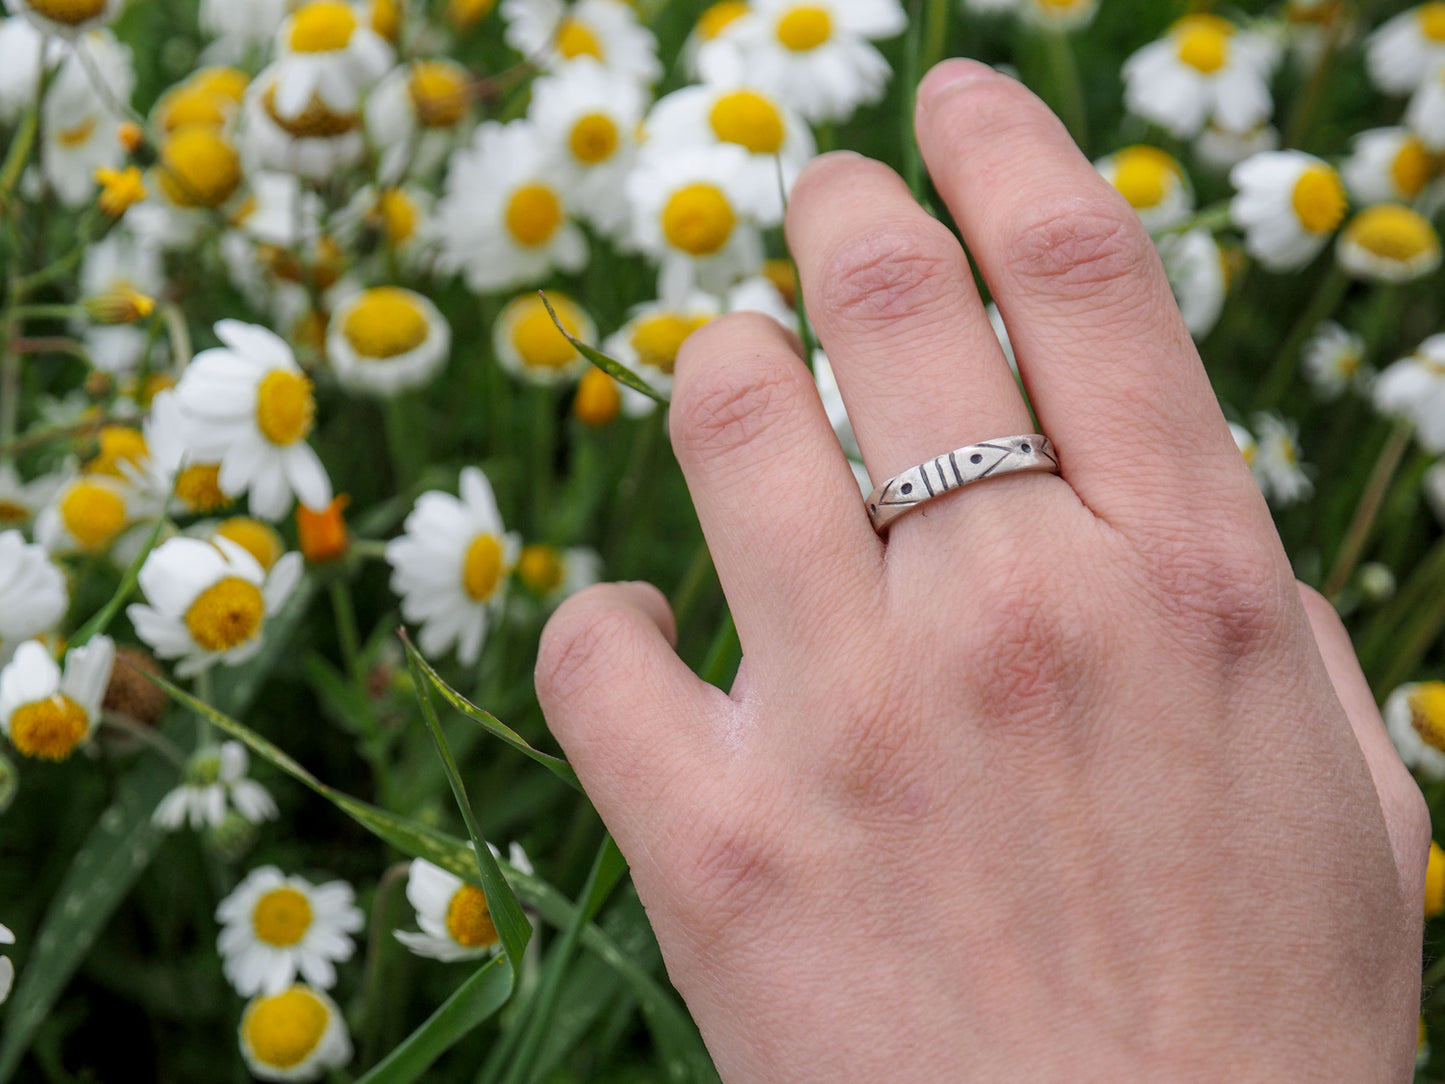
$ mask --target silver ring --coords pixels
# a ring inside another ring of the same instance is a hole
[[[1051,441],[1041,434],[1023,434],[965,446],[908,469],[880,485],[866,498],[865,505],[875,530],[882,535],[894,520],[929,500],[967,484],[1013,472],[1036,472],[1059,473],[1059,463]]]

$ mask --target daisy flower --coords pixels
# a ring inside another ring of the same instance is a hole
[[[1245,426],[1237,423],[1228,423],[1231,434],[1246,464],[1252,472],[1257,451],[1257,444],[1253,435]]]
[[[27,20],[43,33],[73,40],[83,33],[104,26],[116,17],[124,0],[6,0],[9,9]]]
[[[698,54],[702,47],[736,28],[741,18],[749,13],[751,8],[747,0],[717,0],[704,9],[683,44],[682,56],[689,74],[694,78],[698,77]]]
[[[71,479],[61,486],[52,500],[37,517],[35,532],[37,541],[52,553],[100,554],[108,550],[118,537],[142,515],[140,496],[131,486],[119,479],[102,474],[88,474]]]
[[[1228,283],[1223,252],[1210,230],[1201,228],[1185,232],[1160,235],[1156,242],[1170,285],[1189,331],[1197,340],[1205,337],[1217,323],[1225,301]]]
[[[107,637],[99,634],[87,643],[66,653],[64,673],[42,642],[31,640],[20,645],[11,661],[0,672],[0,727],[21,754],[56,761],[64,760],[89,736],[99,719],[101,706],[114,662],[114,643]]]
[[[238,741],[227,741],[218,746],[204,746],[191,756],[185,768],[181,784],[164,796],[152,815],[152,822],[172,832],[188,821],[192,829],[221,828],[231,807],[248,822],[254,824],[278,816],[276,804],[264,786],[246,777],[248,766],[248,753]]]
[[[366,129],[371,142],[381,153],[377,177],[383,184],[394,185],[407,175],[427,176],[444,161],[472,110],[471,76],[463,66],[452,60],[439,58],[413,61],[390,71],[367,97],[365,108]]]
[[[0,122],[14,123],[34,101],[40,78],[42,60],[46,69],[54,67],[67,51],[61,39],[45,35],[25,18],[0,16]]]
[[[43,475],[29,482],[24,482],[13,465],[7,461],[0,461],[0,532],[25,525],[50,501],[65,479],[55,474]]]
[[[621,411],[622,401],[622,386],[604,371],[593,367],[583,372],[579,379],[572,406],[572,414],[585,425],[596,427],[604,426],[615,420]]]
[[[278,69],[273,65],[259,73],[248,88],[243,106],[240,139],[242,154],[250,169],[278,170],[316,181],[326,180],[335,172],[358,164],[366,152],[361,112],[333,109],[315,95],[302,111],[283,117],[276,105]]]
[[[243,4],[232,0],[200,0],[199,16],[200,28],[206,35],[224,39],[239,56],[249,46],[260,46],[273,40],[277,28],[293,5],[293,0],[247,0]]]
[[[432,226],[440,270],[461,272],[472,291],[486,293],[539,280],[556,268],[573,273],[586,265],[588,250],[584,234],[569,218],[570,210],[558,181],[556,157],[534,126],[522,120],[509,123],[485,122],[475,131],[471,145],[452,156],[443,195],[436,208]],[[618,0],[599,0],[612,5]]]
[[[322,461],[305,441],[313,426],[315,406],[311,382],[301,371],[288,344],[266,328],[225,319],[214,326],[224,346],[201,352],[185,371],[175,391],[188,422],[186,442],[197,462],[220,463],[218,480],[221,490],[232,498],[248,492],[253,513],[272,520],[288,513],[295,497],[312,510],[325,509],[333,494]]]
[[[1278,130],[1271,125],[1262,123],[1244,131],[1231,131],[1211,122],[1204,129],[1193,141],[1192,149],[1197,159],[1205,165],[1219,172],[1226,172],[1240,162],[1256,154],[1277,149],[1280,141]]]
[[[232,498],[221,490],[219,484],[220,462],[195,462],[185,442],[187,422],[175,390],[168,389],[160,392],[153,398],[150,411],[144,423],[145,456],[134,467],[122,469],[136,489],[146,492],[156,504],[165,500],[173,491],[182,511],[191,514],[211,513],[232,503]]]
[[[1321,323],[1302,348],[1302,364],[1305,377],[1323,399],[1330,400],[1338,397],[1347,387],[1360,383],[1366,375],[1363,365],[1365,346],[1363,337],[1348,330],[1332,320]]]
[[[1366,47],[1366,64],[1371,77],[1378,88],[1387,93],[1399,95],[1410,94],[1445,65],[1445,1],[1430,0],[1387,20],[1370,35]]]
[[[1316,256],[1343,219],[1348,204],[1344,187],[1334,169],[1318,158],[1295,149],[1254,155],[1231,170],[1230,179],[1237,192],[1230,205],[1232,218],[1245,233],[1245,246],[1249,253],[1272,271],[1297,270]]]
[[[304,984],[294,984],[280,991],[255,997],[244,1008],[239,1029],[240,1050],[249,1070],[258,1079],[272,1081],[312,1081],[346,1065],[352,1058],[351,1042],[341,1010],[324,991]]]
[[[1415,425],[1417,441],[1432,453],[1445,452],[1445,333],[1432,336],[1423,341],[1411,356],[1396,361],[1382,372],[1373,384],[1373,395],[1376,407],[1383,412],[1404,417]]]
[[[783,190],[789,190],[804,166],[817,152],[811,130],[796,112],[761,89],[743,86],[726,87],[706,84],[685,87],[662,98],[652,107],[644,126],[644,154],[657,147],[663,155],[687,148],[732,144],[742,147],[750,156],[737,182],[746,202],[758,209],[759,224],[768,226],[780,224],[783,216]]]
[[[216,128],[226,128],[237,115],[250,79],[249,75],[235,67],[213,66],[200,69],[161,95],[152,110],[152,121],[158,130],[167,134],[188,125],[201,124]]]
[[[1281,506],[1292,504],[1308,497],[1313,492],[1313,485],[1299,463],[1297,439],[1297,426],[1275,415],[1261,413],[1255,419],[1256,446],[1251,465],[1251,469],[1261,489],[1270,501]]]
[[[964,7],[978,14],[989,15],[1008,13],[1021,16],[1040,25],[1066,30],[1078,28],[1091,22],[1097,10],[1099,0],[965,0]]]
[[[415,910],[420,932],[394,930],[396,938],[418,956],[451,962],[495,954],[501,946],[483,891],[424,859],[413,859],[409,868],[406,895]],[[513,842],[509,849],[509,864],[525,873],[532,874],[532,866],[519,845]],[[501,853],[489,846],[495,857]]]
[[[343,0],[307,0],[282,22],[276,34],[274,73],[274,109],[280,120],[293,121],[318,102],[333,113],[352,113],[359,109],[362,95],[392,67],[394,56],[391,46],[364,21],[356,6]]]
[[[223,925],[217,943],[226,977],[241,996],[280,993],[299,975],[312,985],[326,990],[336,982],[335,963],[350,959],[355,948],[351,936],[364,926],[363,912],[355,905],[353,887],[339,879],[315,886],[300,876],[285,876],[275,865],[255,869],[216,907],[216,920]]]
[[[1193,13],[1174,22],[1165,37],[1141,48],[1126,60],[1121,71],[1125,81],[1125,104],[1130,111],[1161,126],[1182,139],[1198,135],[1211,118],[1223,129],[1245,132],[1268,120],[1273,106],[1267,82],[1278,57],[1278,46],[1260,34],[1240,30],[1220,16]]]
[[[694,291],[675,302],[661,300],[644,303],[633,308],[627,321],[603,342],[603,352],[620,361],[663,395],[671,396],[676,360],[683,343],[692,333],[722,313],[722,303],[713,295],[699,291]],[[622,410],[629,416],[636,417],[650,413],[658,406],[654,400],[630,388],[622,387]]]
[[[1394,203],[1380,203],[1366,208],[1353,217],[1340,232],[1336,249],[1338,263],[1354,277],[1368,281],[1399,283],[1417,280],[1433,272],[1441,264],[1441,240],[1429,219],[1408,207]]]
[[[1136,211],[1146,228],[1152,232],[1163,230],[1184,220],[1193,211],[1194,199],[1192,187],[1182,167],[1172,156],[1157,148],[1146,145],[1135,145],[1123,149],[1095,162],[1096,168],[1125,198]]]
[[[17,644],[51,629],[63,618],[69,605],[68,587],[64,573],[54,564],[43,545],[27,543],[19,530],[0,531],[0,662],[7,660]]]
[[[1408,768],[1431,781],[1445,780],[1445,681],[1425,681],[1402,685],[1388,696],[1381,710],[1387,731],[1400,757]]]
[[[1404,124],[1413,131],[1430,150],[1437,153],[1445,151],[1445,61],[1440,66],[1430,78],[1423,82],[1412,96],[1403,118]]]
[[[98,297],[117,292],[129,292],[155,298],[163,289],[166,281],[161,251],[157,245],[123,228],[117,228],[101,239],[86,246],[78,279],[82,297]],[[132,324],[101,326],[83,322],[77,317],[76,322],[94,368],[121,376],[134,372],[143,360],[152,336],[144,329]]]
[[[388,397],[426,384],[446,361],[450,347],[450,326],[435,305],[423,295],[400,287],[386,286],[364,290],[339,306],[331,316],[326,346],[327,356],[340,384],[354,391]]]
[[[40,156],[45,180],[66,207],[78,208],[91,202],[96,187],[95,174],[98,169],[120,167],[126,154],[118,136],[122,119],[114,110],[110,101],[128,102],[135,82],[130,50],[116,41],[108,30],[90,31],[73,43],[71,50],[53,78],[43,100]],[[109,90],[105,97],[96,89],[88,66]],[[88,65],[76,54],[83,49],[88,57]]]
[[[1384,202],[1411,203],[1419,196],[1437,168],[1425,144],[1406,127],[1387,127],[1367,130],[1354,137],[1350,156],[1340,167],[1341,176],[1354,199],[1365,205]]]
[[[515,570],[517,577],[528,590],[547,606],[554,606],[566,598],[601,579],[602,561],[600,554],[590,547],[573,547],[562,549],[547,544],[533,543],[522,547]]]
[[[4,1003],[8,998],[13,986],[15,971],[13,961],[7,956],[0,959],[0,1004]],[[6,926],[0,923],[0,944],[7,945],[15,945],[15,937],[12,931]]]
[[[148,603],[127,606],[127,614],[141,639],[162,659],[178,659],[176,674],[188,678],[220,662],[235,666],[258,652],[266,620],[275,615],[295,586],[303,570],[300,554],[288,552],[267,572],[246,548],[218,535],[209,542],[187,537],[170,538],[148,554],[138,579]]]
[[[500,11],[506,25],[504,36],[508,45],[546,70],[558,71],[579,58],[588,57],[640,84],[651,85],[662,76],[662,68],[657,56],[657,42],[651,31],[639,23],[634,8],[621,0],[579,0],[568,5],[561,0],[503,0]]]
[[[506,371],[528,382],[545,386],[574,381],[588,368],[588,362],[558,330],[540,297],[532,292],[516,297],[506,305],[493,325],[493,347],[499,362]],[[597,329],[590,315],[568,296],[559,292],[548,291],[548,299],[567,333],[584,342],[596,343]]]
[[[903,31],[908,19],[896,0],[754,0],[751,12],[723,35],[699,49],[698,68],[706,82],[724,85],[744,85],[762,88],[812,122],[847,120],[860,105],[875,103],[882,97],[891,71],[887,61],[869,41],[894,37]]]
[[[253,557],[265,573],[269,573],[286,553],[285,543],[276,529],[269,524],[251,517],[236,516],[219,521],[210,521],[195,525],[187,535],[212,543],[225,539],[240,547]]]
[[[505,533],[490,485],[480,469],[468,466],[460,475],[460,499],[436,490],[422,494],[404,523],[404,534],[386,543],[385,558],[392,567],[391,589],[401,597],[401,611],[406,621],[422,623],[417,642],[424,653],[436,657],[456,645],[459,662],[468,666],[478,661],[491,612],[501,602],[510,568],[515,562],[520,544],[515,535]]]

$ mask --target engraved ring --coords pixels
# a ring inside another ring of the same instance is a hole
[[[931,499],[970,483],[1012,472],[1036,472],[1059,473],[1059,463],[1051,441],[1041,434],[1027,434],[996,439],[959,448],[902,472],[877,487],[866,499],[865,504],[874,528],[881,536],[893,520]]]

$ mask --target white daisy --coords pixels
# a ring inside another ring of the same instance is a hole
[[[51,82],[42,104],[42,139],[40,154],[44,178],[64,205],[75,209],[91,202],[95,189],[95,172],[102,168],[116,168],[122,164],[125,152],[118,135],[122,119],[111,102],[129,102],[135,79],[129,48],[117,42],[109,30],[90,31],[76,40]],[[108,88],[105,94],[97,90],[90,71]],[[76,54],[83,51],[88,56],[85,62]]]
[[[65,46],[60,39],[42,34],[29,20],[18,16],[0,17],[0,122],[13,124],[34,101],[40,76],[42,57],[46,69],[53,68],[66,53]]]
[[[363,186],[346,206],[332,216],[330,223],[333,236],[348,252],[366,251],[374,247],[364,235],[369,233],[374,236],[383,252],[395,254],[404,270],[425,268],[429,263],[430,248],[425,239],[434,207],[434,198],[429,191],[416,184],[408,183],[401,186],[382,188],[372,185]]]
[[[1297,425],[1276,415],[1261,413],[1255,417],[1254,430],[1257,440],[1251,468],[1262,491],[1271,502],[1281,506],[1295,503],[1310,496],[1313,490],[1312,483],[1300,464],[1297,440]]]
[[[164,92],[157,100],[152,110],[152,122],[160,132],[167,134],[186,126],[199,124],[218,129],[227,129],[237,115],[250,79],[249,75],[237,68],[225,66],[210,66],[195,71],[183,81]]]
[[[457,61],[439,58],[413,61],[390,71],[367,97],[365,108],[366,129],[371,142],[381,153],[377,176],[383,184],[394,185],[407,176],[426,177],[442,164],[456,142],[457,135],[471,114],[472,95],[471,76]]]
[[[359,110],[363,92],[375,85],[391,67],[395,56],[391,46],[366,23],[357,7],[345,0],[307,0],[282,22],[275,37],[274,98],[272,105],[280,121],[294,121],[318,102],[333,113],[346,114]]]
[[[574,593],[600,581],[602,572],[602,560],[600,554],[590,547],[582,546],[561,549],[544,543],[533,543],[522,547],[515,570],[517,577],[531,594],[547,606],[554,606]]]
[[[724,85],[744,85],[762,88],[812,122],[847,120],[860,105],[871,104],[882,98],[891,70],[886,60],[869,41],[894,37],[903,31],[908,19],[896,0],[754,0],[751,12],[718,38],[699,48],[698,67],[706,82]]]
[[[526,293],[515,298],[505,306],[493,324],[493,345],[496,356],[503,368],[514,376],[532,383],[547,386],[571,382],[588,368],[589,363],[558,330],[540,297],[534,293]],[[568,296],[556,291],[548,291],[547,299],[562,324],[573,337],[590,344],[597,342],[597,328],[590,315]]]
[[[152,815],[152,822],[172,832],[188,822],[192,829],[198,830],[208,825],[214,829],[222,826],[231,807],[247,821],[253,824],[274,818],[279,814],[274,800],[264,786],[246,777],[249,757],[244,746],[236,741],[227,741],[218,746],[204,746],[191,756],[185,768],[181,784],[164,796]]]
[[[297,553],[287,553],[267,572],[250,552],[225,537],[216,536],[209,542],[187,537],[171,537],[149,553],[138,578],[148,604],[131,604],[126,611],[138,635],[163,659],[177,659],[176,673],[184,678],[195,675],[220,662],[236,666],[260,650],[266,620],[275,615],[300,578],[303,558]]]
[[[273,65],[259,73],[248,88],[243,106],[240,139],[241,151],[250,171],[262,169],[293,173],[308,180],[321,181],[360,162],[366,152],[361,112],[334,110],[316,96],[303,110],[284,118],[276,107],[278,69]]]
[[[313,426],[315,406],[311,382],[301,371],[288,344],[266,328],[224,319],[214,327],[224,346],[201,352],[185,371],[175,391],[188,420],[186,443],[197,462],[220,462],[219,486],[232,497],[248,492],[252,513],[272,520],[289,512],[294,497],[313,510],[325,509],[333,494],[322,461],[305,441]]]
[[[7,956],[0,959],[0,1004],[4,1003],[8,998],[13,986],[15,971],[13,961]],[[15,937],[13,933],[7,926],[0,924],[0,944],[9,945],[15,944]]]
[[[211,513],[232,503],[232,498],[221,490],[219,484],[220,462],[196,462],[186,445],[187,420],[174,390],[168,389],[156,394],[144,424],[144,442],[147,454],[133,467],[122,466],[122,470],[137,490],[147,494],[157,506],[173,492],[179,506],[175,511],[192,514]]]
[[[52,553],[100,554],[106,552],[120,535],[144,514],[139,494],[124,481],[102,474],[87,474],[72,479],[63,484],[37,518],[35,530],[36,540]]]
[[[422,494],[404,523],[405,534],[386,543],[385,556],[392,568],[391,589],[401,597],[402,614],[407,621],[422,623],[417,642],[424,653],[436,657],[456,645],[459,662],[468,666],[478,661],[492,610],[501,603],[509,572],[519,552],[517,536],[505,533],[490,485],[480,469],[468,466],[460,475],[460,499],[436,490]]]
[[[657,54],[657,42],[650,30],[640,24],[633,6],[620,0],[577,0],[569,5],[560,0],[503,0],[500,10],[506,26],[504,34],[506,42],[525,57],[550,71],[557,71],[579,58],[587,57],[642,84],[653,84],[663,73]]]
[[[44,506],[49,503],[65,480],[63,475],[54,473],[43,475],[29,482],[24,482],[13,464],[6,460],[0,462],[0,532],[23,526],[31,521]]]
[[[1198,161],[1211,169],[1223,173],[1247,158],[1263,152],[1275,150],[1279,145],[1280,139],[1278,130],[1271,125],[1262,123],[1244,131],[1237,132],[1223,128],[1210,122],[1193,141],[1192,149]]]
[[[130,291],[154,298],[164,289],[166,279],[161,252],[156,245],[124,228],[118,228],[86,247],[80,270],[79,283],[82,297],[93,298],[119,291]],[[122,375],[133,373],[144,357],[151,338],[146,329],[130,324],[103,326],[84,324],[76,318],[93,366],[102,371]]]
[[[265,572],[269,573],[287,551],[284,541],[274,527],[263,521],[244,516],[234,516],[220,521],[210,520],[195,524],[186,532],[187,536],[216,544],[218,539],[228,540],[243,549],[253,557]]]
[[[1354,137],[1350,156],[1340,167],[1341,176],[1354,199],[1361,204],[1392,202],[1409,204],[1419,196],[1438,167],[1423,142],[1405,127],[1386,127],[1365,130]]]
[[[1278,57],[1278,45],[1258,33],[1240,30],[1223,17],[1193,13],[1174,22],[1165,37],[1141,48],[1126,60],[1121,71],[1125,81],[1125,100],[1128,110],[1160,125],[1182,139],[1198,135],[1211,118],[1223,129],[1237,132],[1248,131],[1268,120],[1273,108],[1267,81]]]
[[[1015,14],[1039,25],[1065,30],[1076,29],[1091,22],[1097,11],[1099,0],[965,0],[966,7],[980,14],[993,14],[1004,13]]]
[[[703,10],[683,44],[682,55],[687,71],[692,78],[700,78],[698,67],[698,54],[702,47],[735,29],[740,19],[749,13],[751,8],[747,0],[717,0]]]
[[[798,327],[796,310],[780,285],[764,268],[764,273],[750,276],[736,283],[728,289],[724,299],[724,311],[729,313],[743,311],[764,313],[790,331],[797,333]]]
[[[278,992],[256,996],[244,1008],[239,1029],[240,1050],[249,1070],[257,1079],[272,1081],[312,1081],[346,1065],[352,1058],[352,1045],[341,1010],[324,991],[304,984],[296,984]]]
[[[1373,395],[1376,407],[1383,412],[1403,417],[1414,423],[1417,441],[1432,453],[1445,452],[1445,332],[1431,336],[1422,342],[1411,356],[1395,361],[1381,373],[1373,385]]]
[[[364,290],[339,306],[332,314],[327,339],[327,357],[340,384],[354,391],[388,397],[426,384],[446,362],[450,347],[450,326],[435,305],[423,295],[400,287],[388,286]]]
[[[1230,179],[1237,192],[1229,207],[1235,223],[1245,231],[1245,245],[1250,254],[1271,270],[1282,271],[1299,268],[1315,257],[1343,219],[1348,204],[1344,187],[1334,169],[1318,158],[1293,149],[1256,155],[1232,169]]]
[[[1226,296],[1228,283],[1223,253],[1217,241],[1208,229],[1200,228],[1182,233],[1164,234],[1157,238],[1156,243],[1172,290],[1189,331],[1197,339],[1202,339],[1212,330],[1221,314]]]
[[[1420,85],[1412,96],[1403,117],[1403,123],[1414,132],[1430,150],[1437,153],[1445,152],[1445,61],[1434,74]]]
[[[34,639],[20,645],[11,661],[0,672],[0,727],[20,754],[57,761],[67,759],[79,744],[88,739],[100,717],[101,706],[114,662],[114,644],[108,637],[100,635],[67,653],[63,674],[47,647]]]
[[[530,122],[516,121],[505,125],[488,121],[479,126],[470,145],[453,155],[432,225],[432,238],[438,246],[438,267],[444,271],[461,272],[472,291],[485,293],[538,281],[556,268],[574,273],[586,265],[588,250],[583,232],[570,218],[570,210],[558,182],[556,156]],[[599,0],[610,5],[618,0]]]
[[[9,9],[29,21],[42,33],[72,40],[85,32],[103,27],[116,17],[124,0],[5,0]]]
[[[782,223],[785,191],[789,191],[803,167],[817,152],[811,130],[796,112],[761,89],[743,86],[728,87],[706,84],[685,87],[660,99],[650,111],[644,126],[644,154],[669,154],[685,148],[735,144],[747,151],[750,157],[737,183],[745,201],[758,209],[758,222],[765,227]]]
[[[1445,2],[1430,0],[1387,20],[1370,35],[1366,49],[1367,68],[1376,86],[1387,93],[1401,95],[1410,94],[1445,65]]]
[[[1125,198],[1135,210],[1146,228],[1152,232],[1166,229],[1183,221],[1192,213],[1194,206],[1194,192],[1188,178],[1178,161],[1166,152],[1148,145],[1133,145],[1095,162],[1096,168]]]
[[[223,39],[233,48],[237,56],[243,54],[247,46],[257,47],[267,44],[273,39],[277,28],[294,4],[294,0],[247,0],[243,4],[232,0],[200,0],[199,18],[201,30],[209,36]]]
[[[308,983],[324,990],[336,982],[335,963],[350,959],[355,948],[351,935],[364,928],[364,917],[350,885],[338,880],[315,886],[301,876],[285,876],[276,866],[266,866],[255,869],[218,905],[215,914],[222,927],[217,943],[228,982],[243,996],[280,993],[300,976]]]
[[[816,350],[813,356],[812,370],[820,398],[830,423],[849,460],[862,458],[858,442],[831,363],[824,351]]]
[[[1257,451],[1257,444],[1253,435],[1246,427],[1241,424],[1230,422],[1229,427],[1232,436],[1246,464],[1252,471]]]
[[[636,305],[630,312],[628,320],[603,342],[603,352],[620,361],[665,396],[670,396],[673,385],[675,363],[683,342],[694,332],[723,312],[723,305],[715,296],[701,291],[694,291],[677,301],[659,300]],[[636,417],[651,413],[657,406],[655,400],[630,388],[622,387],[622,410],[629,416]]]
[[[1341,266],[1354,277],[1368,281],[1397,283],[1417,280],[1431,274],[1441,264],[1441,242],[1438,234],[1428,218],[1406,206],[1394,203],[1380,203],[1366,208],[1354,216],[1340,232],[1336,249],[1337,258]]]
[[[1304,345],[1302,352],[1302,367],[1307,380],[1323,399],[1330,400],[1338,397],[1347,387],[1363,385],[1367,380],[1367,371],[1363,365],[1365,346],[1363,337],[1346,329],[1334,321],[1323,321]]]
[[[6,661],[19,643],[54,628],[64,616],[69,605],[69,594],[65,574],[53,563],[43,545],[27,543],[19,530],[0,531],[0,662]]]
[[[1405,684],[1396,689],[1387,697],[1382,709],[1386,729],[1401,759],[1410,770],[1431,781],[1445,780],[1445,681],[1427,681]]]
[[[483,892],[479,887],[469,884],[450,872],[422,859],[413,859],[409,868],[406,894],[415,911],[420,932],[394,930],[396,938],[419,956],[450,962],[495,954],[500,949],[500,942]],[[513,842],[509,848],[509,864],[528,875],[533,872],[531,864],[521,846]],[[500,851],[488,845],[494,856],[500,858]]]

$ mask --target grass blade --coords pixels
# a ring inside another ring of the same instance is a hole
[[[573,336],[562,323],[543,291],[538,291],[547,312],[558,330],[587,360],[622,384],[649,397],[663,406],[667,406],[670,400],[623,364]]]

